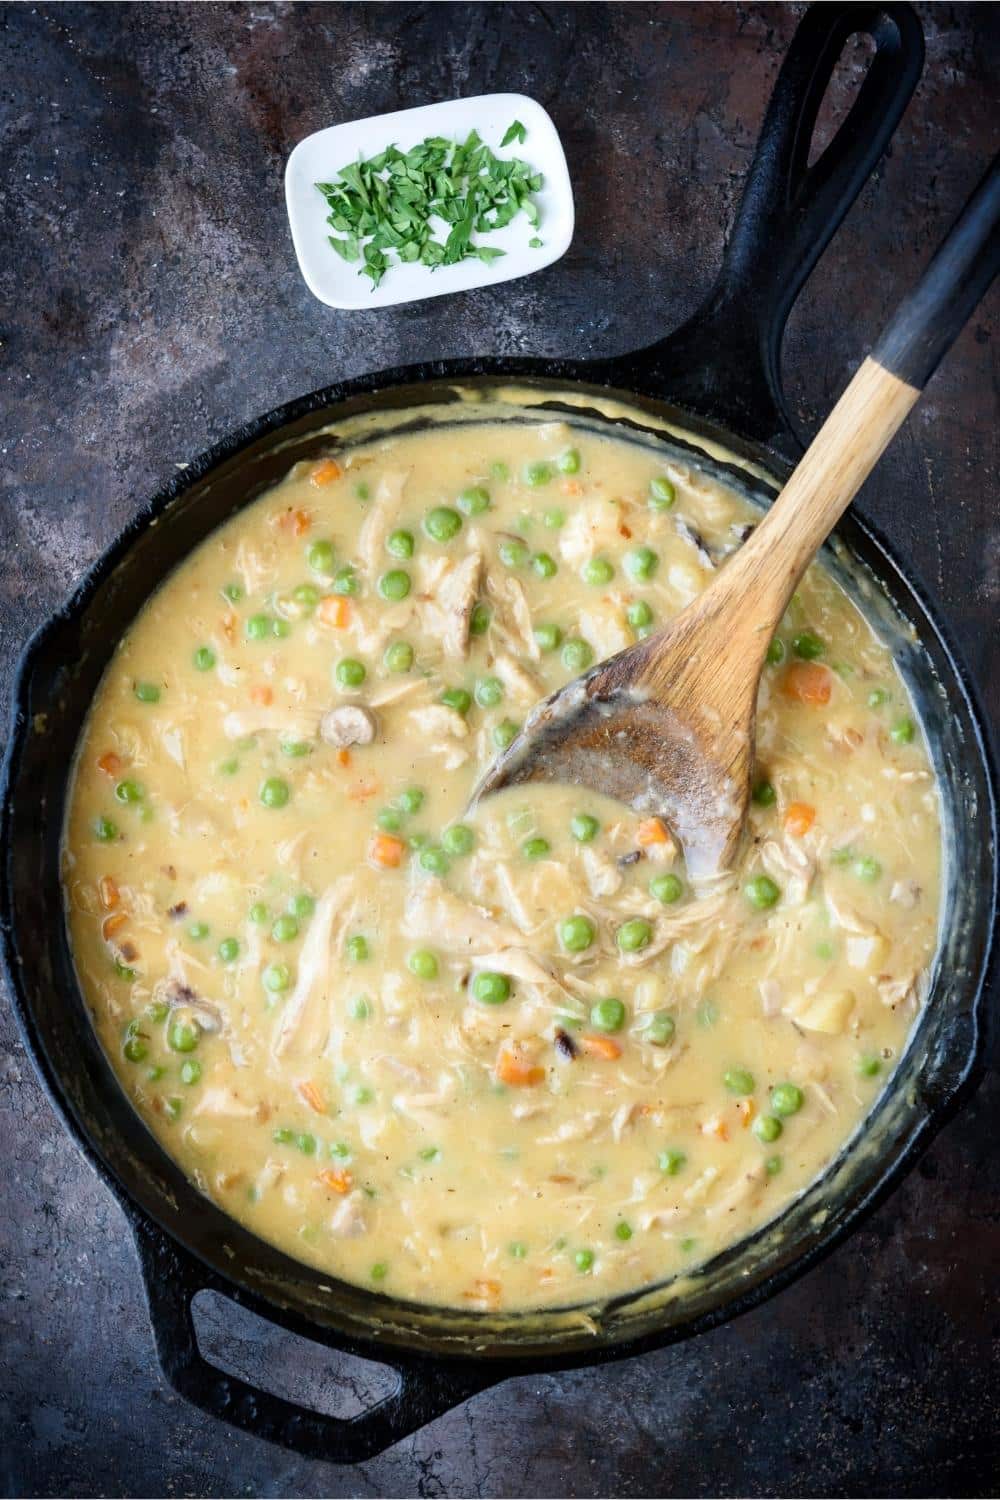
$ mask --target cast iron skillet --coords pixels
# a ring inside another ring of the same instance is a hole
[[[304,1454],[353,1461],[378,1452],[470,1394],[510,1375],[608,1360],[677,1341],[753,1306],[814,1264],[893,1186],[976,1080],[984,1047],[985,991],[996,905],[995,820],[991,765],[971,687],[930,607],[869,526],[849,515],[838,532],[854,563],[914,628],[897,652],[930,736],[952,841],[942,945],[930,997],[905,1058],[857,1142],[777,1221],[691,1276],[681,1297],[666,1292],[622,1297],[585,1319],[569,1311],[499,1316],[423,1307],[325,1278],[261,1241],[196,1192],[135,1115],[97,1043],[75,975],[60,909],[59,846],[70,761],[80,728],[115,643],[160,580],[217,525],[302,459],[329,447],[322,426],[342,415],[454,402],[456,382],[485,389],[518,381],[558,407],[557,392],[620,394],[638,415],[613,431],[642,429],[643,414],[680,423],[694,445],[713,437],[781,483],[798,448],[781,394],[778,348],[792,301],[887,144],[920,75],[923,52],[920,26],[907,4],[880,6],[817,5],[805,15],[780,73],[718,282],[705,308],[671,337],[634,355],[593,362],[491,359],[412,366],[330,386],[252,422],[200,458],[145,507],[84,581],[70,602],[33,638],[21,667],[3,791],[0,928],[22,1034],[58,1112],[120,1200],[136,1236],[160,1363],[174,1388],[206,1411]],[[351,1422],[317,1414],[221,1373],[203,1359],[195,1338],[190,1299],[207,1286],[281,1325],[337,1348],[390,1363],[400,1378],[395,1394]],[[855,31],[869,34],[877,51],[849,116],[815,166],[806,165],[818,109],[843,44]]]

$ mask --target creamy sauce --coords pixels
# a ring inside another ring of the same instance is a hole
[[[64,881],[75,959],[100,1038],[136,1110],[204,1193],[263,1237],[327,1272],[422,1301],[488,1309],[593,1301],[682,1273],[769,1219],[820,1172],[861,1123],[904,1047],[936,943],[940,854],[938,798],[917,722],[890,654],[830,575],[814,565],[793,601],[765,671],[759,701],[756,791],[742,866],[721,881],[694,883],[664,826],[576,787],[519,788],[464,811],[476,779],[539,698],[681,610],[736,550],[756,514],[742,497],[656,445],[621,441],[537,414],[517,423],[480,422],[371,439],[292,474],[211,536],[165,583],[138,617],[109,666],[81,741],[65,838]]]

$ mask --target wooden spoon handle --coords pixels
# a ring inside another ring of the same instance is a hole
[[[924,385],[1000,269],[1000,155],[993,162],[916,287],[900,307],[874,351],[859,368],[770,511],[719,580],[746,596],[762,653],[806,567],[861,486],[919,396]]]

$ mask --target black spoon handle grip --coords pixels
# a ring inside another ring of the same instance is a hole
[[[915,389],[922,389],[1000,270],[1000,157],[998,153],[936,253],[918,284],[901,304],[871,354],[876,362]]]

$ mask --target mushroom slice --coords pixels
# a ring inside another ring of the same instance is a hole
[[[359,705],[343,705],[330,710],[323,716],[319,727],[320,737],[326,744],[339,748],[373,743],[377,729],[376,716],[368,709]]]

